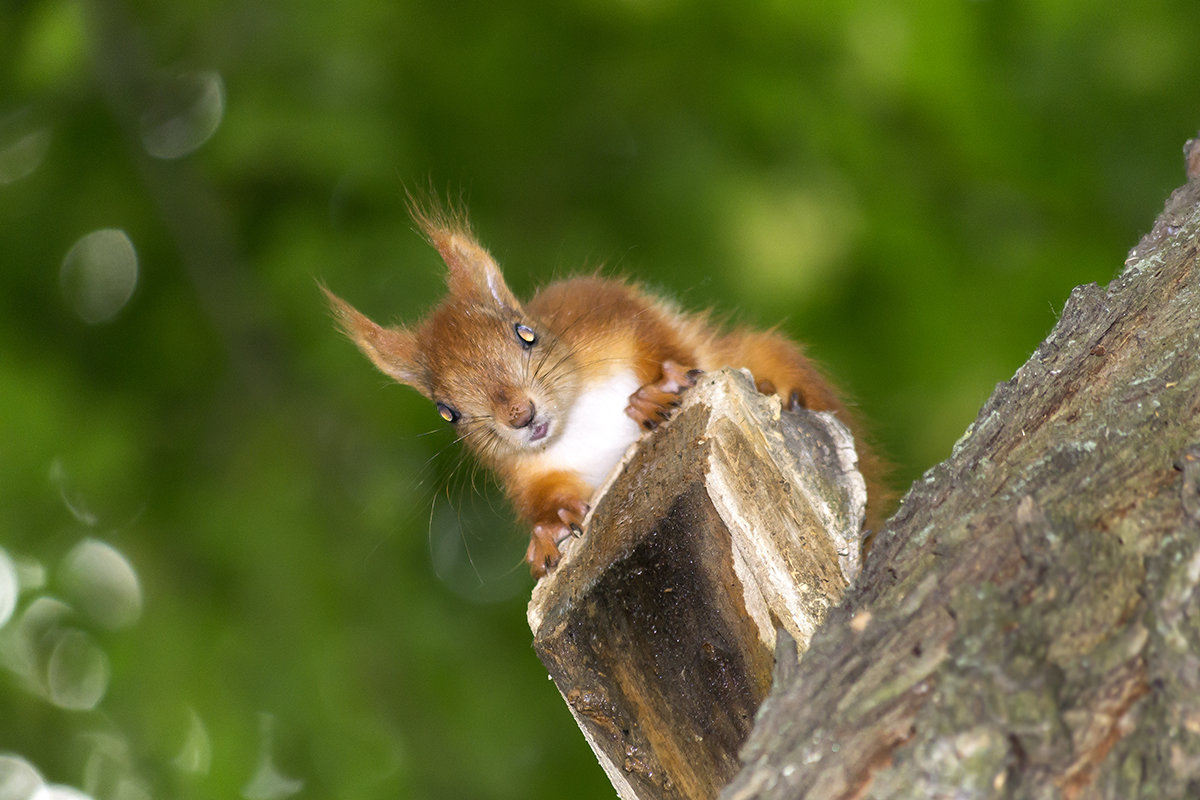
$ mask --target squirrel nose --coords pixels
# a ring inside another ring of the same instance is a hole
[[[536,410],[534,403],[527,398],[521,401],[512,403],[509,407],[508,412],[508,423],[512,428],[517,429],[527,427],[533,420],[535,416]]]

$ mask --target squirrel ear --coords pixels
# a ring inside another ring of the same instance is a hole
[[[414,387],[421,391],[425,390],[416,359],[417,347],[416,337],[412,332],[401,328],[385,328],[372,321],[322,285],[321,287],[342,330],[375,365],[380,370],[397,381]]]
[[[519,310],[520,304],[507,286],[498,266],[489,253],[469,235],[459,232],[448,232],[434,242],[448,268],[448,284],[451,294],[486,299],[508,309]]]
[[[462,213],[422,209],[410,198],[410,212],[426,237],[438,251],[448,268],[448,287],[452,295],[488,301],[513,310],[520,310],[520,304],[507,286],[498,265],[488,252],[476,241]]]

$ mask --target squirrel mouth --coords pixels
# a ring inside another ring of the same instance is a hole
[[[534,442],[542,440],[547,436],[550,425],[550,420],[543,420],[531,426],[530,428],[529,441]]]

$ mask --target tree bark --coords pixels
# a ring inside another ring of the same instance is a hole
[[[1174,192],[1165,210],[1105,290],[1093,284],[1074,289],[1054,330],[1011,380],[1000,384],[948,458],[919,479],[878,535],[858,581],[820,627],[798,665],[782,665],[741,757],[747,766],[720,796],[725,800],[757,798],[1200,798],[1200,268],[1200,148],[1189,149],[1189,184]]]

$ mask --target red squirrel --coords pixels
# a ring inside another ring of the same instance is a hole
[[[496,473],[521,519],[533,526],[525,559],[536,579],[557,565],[561,540],[580,531],[595,490],[639,435],[665,421],[701,372],[727,366],[749,368],[760,392],[779,395],[784,406],[833,411],[855,430],[858,426],[830,384],[792,341],[775,331],[736,329],[723,333],[702,314],[684,313],[671,302],[624,281],[590,275],[553,282],[522,304],[509,289],[494,258],[479,244],[462,214],[413,208],[413,218],[447,265],[448,296],[416,327],[381,327],[325,288],[328,300],[343,330],[383,373],[425,395],[478,458]],[[879,494],[878,461],[859,441],[860,463],[870,494]],[[878,520],[877,502],[869,502],[868,523]]]

